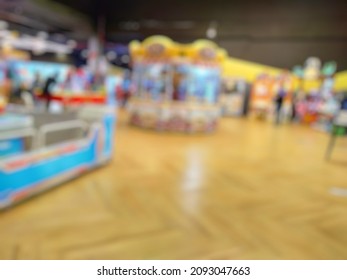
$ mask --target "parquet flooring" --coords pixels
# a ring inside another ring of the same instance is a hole
[[[119,118],[114,159],[110,164],[54,189],[0,214],[0,259],[347,259],[347,139],[339,139],[331,161],[324,161],[324,153],[328,140],[328,135],[300,125],[287,125],[276,127],[272,124],[243,119],[222,119],[217,133],[210,135],[185,135],[158,133],[127,126],[125,113],[121,112]],[[332,192],[332,188],[342,188],[341,196]]]

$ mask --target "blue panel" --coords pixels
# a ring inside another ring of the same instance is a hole
[[[112,147],[114,146],[114,142],[113,144],[114,139],[115,121],[115,120],[114,116],[108,116],[104,118],[104,123],[106,131],[105,136],[105,141],[104,154],[107,156],[111,156],[113,151]]]
[[[24,150],[23,141],[22,139],[11,139],[9,140],[0,140],[0,158],[6,156],[14,155],[20,153]]]
[[[34,163],[22,169],[8,173],[6,173],[2,170],[0,170],[0,191],[7,190],[16,191],[31,185],[50,179],[63,173],[78,167],[95,163],[97,155],[96,152],[96,137],[91,144],[85,149],[64,155],[59,155],[43,160],[38,163]]]

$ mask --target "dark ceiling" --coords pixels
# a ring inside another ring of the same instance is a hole
[[[68,32],[81,35],[80,29],[86,33],[88,23],[95,30],[103,26],[108,41],[120,43],[127,43],[133,39],[141,39],[154,34],[163,34],[181,42],[190,42],[196,39],[206,37],[206,30],[212,22],[217,28],[217,36],[214,40],[228,50],[230,56],[279,67],[291,68],[296,64],[302,64],[308,56],[319,56],[323,61],[330,60],[337,60],[340,69],[347,69],[346,51],[347,47],[347,1],[304,0],[245,0],[241,1],[227,0],[202,1],[194,0],[126,0],[121,1],[93,0],[20,0],[48,6],[55,4],[62,4],[86,17],[87,21],[80,21],[80,28],[77,24]],[[51,14],[56,13],[51,8]],[[66,28],[66,22],[61,28]]]
[[[31,34],[40,31],[45,31],[51,34],[56,34],[65,35],[69,37],[73,37],[76,39],[82,39],[90,35],[92,31],[92,26],[89,15],[77,12],[75,9],[72,9],[67,6],[61,5],[50,0],[0,0],[0,19],[8,21],[12,29]]]

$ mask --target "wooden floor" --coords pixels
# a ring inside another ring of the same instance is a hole
[[[0,259],[347,259],[347,139],[339,139],[331,162],[325,162],[323,158],[328,139],[327,135],[302,126],[289,125],[277,127],[271,124],[241,119],[223,119],[216,134],[196,136],[160,134],[128,126],[123,112],[118,125],[115,156],[112,163],[0,214]]]

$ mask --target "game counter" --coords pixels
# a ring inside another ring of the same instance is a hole
[[[116,116],[116,106],[114,90],[115,77],[106,77],[104,84],[94,91],[90,91],[83,75],[78,76],[79,88],[64,91],[65,76],[69,69],[66,65],[45,63],[16,61],[12,63],[12,67],[16,67],[18,79],[25,81],[32,81],[36,73],[40,73],[44,79],[59,72],[59,79],[56,86],[52,90],[51,101],[60,103],[65,108],[70,108],[74,110],[58,110],[53,113],[52,108],[41,108],[39,102],[35,102],[30,106],[19,104],[8,106],[4,103],[3,110],[0,116],[0,209],[5,209],[26,199],[81,175],[92,169],[105,164],[112,159],[113,153]],[[42,90],[38,89],[35,92],[39,100],[47,99],[38,93]]]
[[[0,160],[0,209],[6,208],[23,200],[71,179],[79,176],[89,170],[106,163],[112,158],[113,152],[116,115],[115,107],[108,105],[84,105],[76,113],[60,114],[53,117],[47,113],[32,113],[27,116],[18,116],[10,114],[0,115],[0,121],[8,127],[17,128],[13,130],[0,131],[0,140],[15,141],[30,137],[30,145],[13,145],[18,149],[9,153],[4,152]],[[23,127],[24,122],[29,127]],[[21,125],[20,130],[18,125],[19,121]],[[17,136],[12,132],[17,131]]]
[[[34,133],[33,126],[33,119],[31,116],[27,116],[18,114],[8,113],[0,114],[0,160],[5,157],[20,153],[24,151],[25,139],[27,137],[33,137]]]

